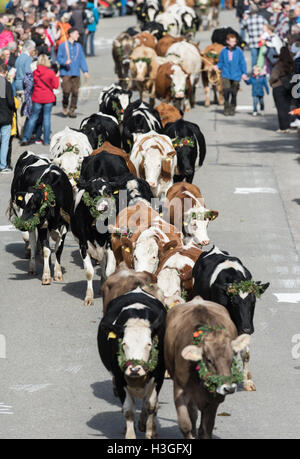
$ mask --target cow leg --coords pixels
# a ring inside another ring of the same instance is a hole
[[[48,236],[48,229],[44,228],[45,229],[39,229],[38,232],[39,237],[38,238],[41,244],[43,256],[43,265],[44,263],[43,270],[42,281],[42,285],[49,285],[51,284],[51,280],[50,261],[51,253],[49,241]]]
[[[218,85],[219,100],[219,104],[222,105],[224,105],[224,97],[223,93],[222,80],[220,76],[220,81]]]
[[[156,390],[155,383],[152,386],[151,394],[145,397],[141,414],[139,422],[139,430],[146,433],[146,439],[153,439],[157,438],[157,435],[155,419],[157,414],[158,408],[158,395]]]
[[[58,282],[62,282],[63,280],[63,276],[61,266],[61,256],[63,251],[65,240],[67,234],[67,230],[66,226],[63,226],[60,231],[59,238],[56,242],[55,253],[55,258],[54,277],[54,281]]]
[[[205,107],[209,107],[210,105],[210,90],[208,78],[208,73],[205,71],[203,71],[202,74],[202,81],[204,89],[205,95]]]
[[[189,417],[190,417],[192,424],[192,433],[193,437],[196,437],[196,431],[198,416],[198,410],[197,406],[192,402],[191,400],[188,406]]]
[[[126,430],[125,439],[136,439],[135,428],[134,430],[135,410],[134,401],[129,392],[127,388],[125,388],[126,393],[126,397],[123,406],[123,412],[126,422]]]
[[[217,89],[216,85],[213,85],[214,100],[214,104],[218,105],[218,102]]]
[[[248,347],[240,353],[243,361],[244,370],[243,371],[243,386],[246,391],[256,391],[256,387],[252,379],[252,377],[251,373],[249,369],[250,353],[250,348]]]
[[[84,305],[86,306],[90,306],[94,304],[94,297],[93,284],[94,270],[91,259],[90,255],[88,253],[88,246],[86,243],[82,243],[81,245],[80,243],[80,250],[84,265],[85,273],[86,273],[87,287]]]
[[[29,273],[28,271],[29,276],[33,276],[37,274],[36,269],[36,251],[37,247],[36,236],[36,231],[34,230],[35,231],[29,233],[29,243],[31,248],[30,252],[29,271]]]
[[[188,406],[185,399],[183,389],[181,388],[174,381],[174,397],[175,405],[177,413],[178,423],[180,429],[185,439],[195,439],[192,432],[193,428],[189,413]]]
[[[106,273],[106,277],[108,277],[115,272],[116,268],[116,260],[113,252],[109,247],[107,250],[107,258]]]
[[[216,417],[217,410],[219,403],[210,403],[209,405],[205,406],[205,407],[201,412],[201,424],[198,433],[198,438],[201,439],[211,439]]]
[[[22,232],[22,237],[24,241],[25,245],[25,257],[26,259],[30,259],[30,237],[28,232]]]

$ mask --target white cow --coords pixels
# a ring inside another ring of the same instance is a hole
[[[160,14],[156,17],[156,22],[162,24],[165,32],[174,37],[179,37],[181,34],[181,30],[182,24],[180,16],[174,13],[165,12]]]
[[[192,87],[192,95],[190,99],[190,106],[194,108],[195,102],[195,96],[196,86],[200,78],[202,62],[200,52],[197,45],[183,41],[181,42],[175,43],[169,48],[166,57],[170,56],[171,57],[175,55],[180,59],[180,62],[184,70],[189,74]]]
[[[154,131],[151,131],[145,134],[134,134],[134,143],[130,158],[136,168],[139,178],[144,178],[149,184],[155,197],[161,198],[165,196],[168,190],[173,184],[173,179],[177,162],[177,157],[171,139],[167,136],[158,134]]]

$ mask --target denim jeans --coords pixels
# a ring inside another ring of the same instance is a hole
[[[38,120],[41,110],[43,110],[43,122],[44,140],[44,144],[50,144],[51,124],[51,112],[53,103],[43,104],[33,103],[32,112],[31,116],[28,120],[25,127],[23,136],[22,141],[29,142],[32,136],[32,134]]]
[[[94,40],[95,32],[89,32],[88,35],[85,35],[85,47],[84,45],[85,50],[85,54],[88,56],[93,56],[95,55],[94,44]],[[88,43],[90,43],[90,55],[88,52]]]
[[[259,48],[250,48],[251,56],[251,60],[252,70],[253,68],[257,63],[259,51]]]
[[[0,151],[0,169],[5,169],[7,166],[7,157],[9,146],[10,137],[11,131],[11,125],[2,125],[4,126],[0,126],[1,146]]]
[[[260,107],[261,111],[264,111],[264,97],[262,96],[253,96],[253,111],[256,112],[257,112],[258,104],[260,104]]]

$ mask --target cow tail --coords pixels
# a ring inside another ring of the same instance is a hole
[[[200,168],[203,164],[206,154],[206,143],[205,138],[201,131],[200,130],[200,134],[198,138],[199,142],[199,150],[200,148],[199,155],[199,166]]]
[[[15,213],[13,205],[13,201],[14,200],[10,199],[8,208],[7,209],[6,214],[10,222],[12,222],[12,220],[15,215]]]

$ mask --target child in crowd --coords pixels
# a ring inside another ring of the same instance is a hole
[[[264,115],[264,87],[267,94],[269,94],[269,89],[267,81],[266,76],[261,74],[261,70],[259,66],[254,66],[252,76],[244,81],[248,85],[252,85],[253,108],[253,116],[257,116],[258,112],[258,102],[260,105],[261,114]]]

